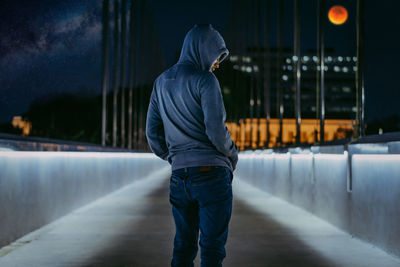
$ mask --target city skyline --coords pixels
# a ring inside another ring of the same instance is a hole
[[[74,92],[79,94],[84,87],[88,94],[101,95],[101,1],[70,1],[60,3],[52,1],[40,1],[37,5],[27,1],[2,1],[1,6],[2,20],[0,28],[2,39],[0,46],[0,65],[3,71],[0,75],[0,119],[1,123],[11,122],[13,116],[21,115],[26,111],[33,100],[48,93]],[[400,54],[396,49],[398,38],[394,33],[399,23],[393,14],[395,7],[379,5],[373,1],[366,1],[366,120],[370,121],[400,113],[396,104],[400,94],[400,90],[396,80],[396,65],[400,60]],[[191,5],[184,1],[166,1],[150,0],[147,5],[154,17],[155,32],[162,48],[165,68],[174,64],[186,31],[196,22],[206,22],[211,23],[222,32],[231,51],[236,51],[229,29],[229,19],[237,2],[223,1],[216,3],[209,1],[195,2]],[[349,19],[343,26],[336,26],[326,22],[326,32],[333,32],[331,37],[327,34],[326,46],[334,46],[337,51],[343,53],[347,40],[336,40],[334,35],[350,26],[350,35],[355,32],[355,6],[355,1],[326,1],[327,9],[334,4],[342,4],[349,10]],[[302,4],[302,49],[309,49],[315,46],[316,3],[310,1],[311,4]],[[287,14],[285,24],[285,45],[292,45],[293,38],[292,11],[292,1],[285,1]],[[271,13],[271,42],[274,42],[276,34],[276,12]],[[157,73],[148,74],[147,83],[151,84]],[[350,43],[349,51],[354,51],[354,38]],[[275,11],[277,1],[271,1],[271,8]],[[245,33],[238,31],[237,36]]]

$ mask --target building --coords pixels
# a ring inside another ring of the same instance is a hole
[[[258,125],[257,119],[246,118],[239,121],[239,123],[233,122],[227,122],[226,124],[229,130],[232,139],[241,150],[248,148],[254,149],[267,147],[266,118],[261,118]],[[327,119],[325,122],[325,141],[329,141],[351,137],[355,121],[342,119]],[[317,135],[319,131],[319,120],[313,119],[303,119],[301,125],[301,136],[300,141],[304,144],[311,144],[316,142]],[[282,128],[282,146],[286,146],[295,143],[296,126],[296,122],[294,118],[283,119]],[[279,119],[273,118],[270,121],[270,135],[268,147],[275,147],[280,145],[278,141],[279,131]],[[260,132],[256,132],[258,128]]]
[[[319,125],[317,82],[317,76],[320,68],[316,51],[310,51],[302,55],[300,59],[295,56],[290,48],[282,48],[281,53],[281,61],[278,63],[278,52],[276,48],[272,48],[267,58],[262,48],[248,48],[248,55],[231,55],[221,74],[221,87],[227,109],[227,124],[233,138],[241,148],[250,147],[257,148],[266,144],[266,140],[262,139],[266,134],[265,87],[269,88],[270,114],[270,134],[269,147],[280,145],[284,146],[295,142],[296,129],[295,116],[295,66],[298,60],[301,60],[301,135],[300,139],[301,143],[313,143],[318,141]],[[350,55],[336,55],[332,49],[326,49],[325,68],[325,141],[350,137],[352,133],[356,111],[356,87],[355,78],[357,57]],[[278,143],[279,127],[279,107],[277,97],[278,86],[281,86],[283,102],[283,118],[282,143]],[[269,73],[264,61],[269,57]],[[260,129],[259,139],[256,129]],[[260,117],[259,125],[256,123]],[[254,122],[250,123],[252,117]]]
[[[30,133],[32,129],[32,125],[31,122],[24,120],[23,120],[21,116],[14,116],[12,121],[12,125],[14,128],[18,128],[22,130],[22,136],[28,136]]]
[[[337,119],[354,119],[356,112],[356,89],[355,85],[356,65],[357,58],[352,55],[336,55],[332,49],[326,49],[325,66],[325,106],[326,118]],[[270,76],[269,82],[271,110],[271,117],[279,117],[277,102],[277,91],[278,81],[282,88],[283,94],[284,118],[295,118],[295,85],[294,80],[296,76],[295,69],[295,65],[299,59],[294,55],[291,48],[282,48],[282,61],[278,65],[278,53],[277,48],[272,48],[269,56]],[[301,118],[317,118],[317,72],[320,68],[318,62],[318,58],[315,51],[310,51],[301,56]],[[248,48],[248,55],[231,55],[229,59],[235,71],[244,73],[248,78],[252,78],[256,81],[252,83],[254,90],[260,89],[261,109],[264,116],[263,99],[264,90],[263,87],[266,69],[264,66],[265,55],[264,48]],[[279,73],[277,66],[282,67]],[[258,108],[255,102],[254,107]],[[256,91],[253,95],[257,96]],[[257,102],[257,98],[253,101]]]

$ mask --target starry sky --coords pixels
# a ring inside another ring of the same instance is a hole
[[[35,1],[21,0],[1,0],[0,8],[0,123],[9,122],[14,115],[20,115],[28,109],[31,102],[42,95],[66,92],[84,95],[101,94],[101,55],[102,1],[90,0],[39,0]],[[366,119],[370,120],[399,113],[400,86],[397,80],[400,58],[398,29],[400,25],[397,15],[400,5],[399,1],[380,1],[366,0],[366,7]],[[163,54],[166,66],[174,64],[178,56],[186,32],[196,23],[210,23],[225,36],[232,36],[243,39],[244,33],[232,31],[232,22],[244,16],[234,8],[236,2],[227,0],[211,1],[147,0]],[[343,4],[349,11],[349,21],[343,26],[338,27],[327,23],[326,46],[334,47],[338,53],[355,53],[355,0],[327,0],[327,8],[335,4]],[[301,2],[302,30],[302,50],[316,48],[316,1]],[[285,0],[285,45],[293,44],[293,1]],[[271,38],[272,46],[276,40],[276,12],[277,0],[272,0],[271,5],[272,11],[270,20],[272,25]],[[226,41],[229,49],[233,39],[227,37]]]
[[[27,110],[31,101],[41,95],[62,92],[73,92],[77,90],[98,90],[100,85],[101,61],[100,53],[101,45],[101,1],[9,1],[1,1],[0,48],[0,66],[1,70],[0,79],[1,92],[0,99],[0,121],[10,121],[11,117]]]

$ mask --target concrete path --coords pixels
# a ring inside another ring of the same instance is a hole
[[[13,267],[28,266],[37,267],[58,266],[143,267],[147,266],[164,267],[169,266],[171,256],[174,231],[174,225],[168,198],[168,185],[169,171],[162,170],[152,177],[135,182],[62,218],[23,237],[12,244],[0,250],[0,266]],[[303,266],[400,266],[400,260],[370,245],[357,240],[314,216],[283,201],[273,197],[240,181],[238,177],[234,178],[234,205],[227,247],[227,257],[224,262],[225,267]],[[194,264],[199,267],[199,256]]]

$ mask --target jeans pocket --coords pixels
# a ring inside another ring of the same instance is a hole
[[[191,182],[191,185],[195,186],[208,184],[212,183],[216,181],[222,180],[222,179],[225,175],[225,171],[222,169],[216,169],[206,172],[200,172],[194,176]]]

